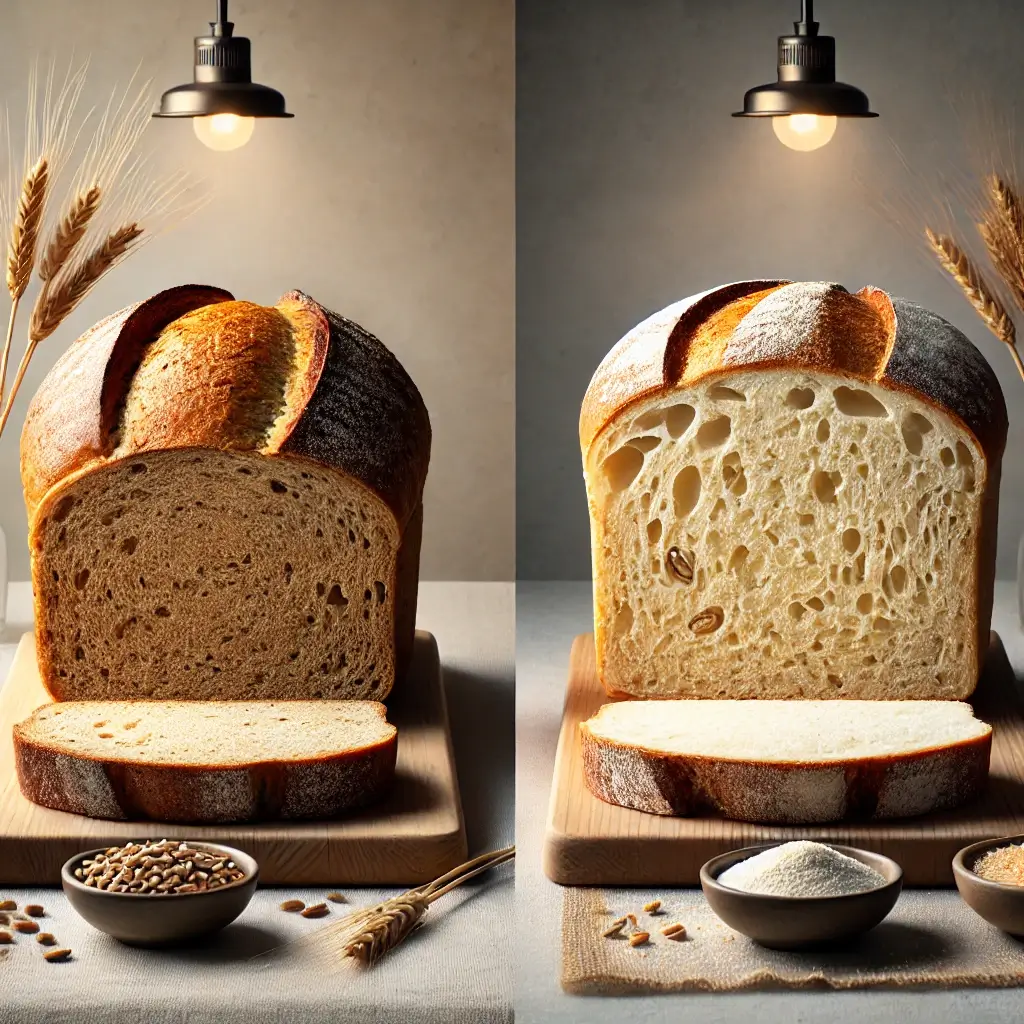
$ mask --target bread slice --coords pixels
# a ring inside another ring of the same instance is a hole
[[[45,705],[14,727],[16,770],[24,797],[46,807],[96,818],[200,823],[247,822],[281,819],[326,819],[380,800],[393,782],[398,731],[387,722],[383,703],[366,701],[276,701],[195,703],[178,701],[82,701]]]
[[[297,292],[266,308],[196,286],[171,290],[101,323],[67,351],[33,399],[22,440],[22,473],[28,505],[39,666],[44,683],[55,700],[128,699],[384,699],[410,660],[414,627],[424,484],[430,445],[429,421],[419,394],[397,361],[376,338]]]
[[[586,786],[596,797],[613,804],[661,815],[689,815],[709,812],[742,821],[787,824],[813,824],[853,818],[892,818],[918,815],[954,807],[981,794],[988,772],[992,728],[974,717],[969,704],[945,701],[889,701],[672,700],[668,701],[624,701],[606,705],[580,726]]]
[[[994,373],[965,337],[934,315],[871,289],[853,296],[837,285],[754,283],[722,289],[718,309],[712,292],[658,314],[618,345],[594,377],[580,423],[592,526],[598,670],[609,694],[649,697],[750,698],[962,699],[974,691],[987,643],[992,595],[1000,459],[1006,433],[1006,412]]]

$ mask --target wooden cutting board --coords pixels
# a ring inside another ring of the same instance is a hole
[[[851,845],[881,852],[902,864],[906,885],[952,885],[951,859],[961,847],[983,839],[1024,833],[1024,707],[1002,643],[994,632],[981,681],[972,703],[978,716],[994,727],[989,786],[983,800],[956,810],[915,819],[812,827],[762,826],[711,817],[675,818],[644,813],[607,804],[591,795],[584,783],[578,725],[609,700],[597,676],[593,635],[578,636],[571,649],[568,686],[556,757],[544,853],[544,872],[555,882],[571,885],[698,885],[700,865],[717,854],[761,842],[812,839]]]
[[[320,822],[249,825],[197,826],[97,820],[36,806],[22,797],[15,774],[11,726],[50,700],[38,676],[33,635],[23,635],[6,683],[0,690],[0,884],[59,884],[61,864],[79,850],[123,844],[127,839],[172,837],[223,842],[246,851],[260,863],[261,883],[299,885],[413,885],[434,879],[466,859],[467,846],[436,642],[431,634],[417,631],[411,674],[388,701],[388,717],[399,729],[395,788],[386,802],[344,819]]]

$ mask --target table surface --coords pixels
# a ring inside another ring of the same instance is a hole
[[[920,1024],[967,1021],[973,1024],[998,1024],[1024,1016],[1024,989],[998,990],[753,993],[602,998],[564,995],[559,986],[560,958],[561,888],[547,880],[541,869],[541,853],[571,642],[575,635],[593,630],[589,582],[518,582],[516,599],[516,831],[519,853],[516,877],[517,956],[515,963],[516,1021],[525,1024],[587,1020],[588,1024],[646,1024],[676,1019],[693,1024],[757,1019],[758,1024],[792,1024],[826,1019],[837,1024],[858,1024],[865,1020]],[[1015,583],[998,581],[993,626],[1001,636],[1019,681],[1024,677],[1024,637],[1017,618]]]
[[[21,1022],[70,1024],[104,1022],[259,1024],[263,1022],[464,1022],[471,1024],[512,1021],[513,887],[512,869],[501,868],[443,898],[430,910],[424,926],[370,972],[342,963],[335,978],[300,945],[280,946],[328,924],[281,913],[277,904],[292,896],[319,903],[328,890],[262,889],[236,923],[204,945],[179,951],[152,951],[127,948],[90,928],[75,915],[58,889],[5,889],[4,897],[44,904],[50,917],[50,930],[75,951],[74,961],[49,965],[40,956],[42,949],[23,937],[0,961],[0,1024]],[[417,625],[436,636],[443,666],[453,742],[471,855],[514,842],[514,585],[510,583],[423,582],[420,587]],[[0,644],[0,678],[5,680],[18,636],[32,626],[29,585],[11,584],[7,628]],[[399,890],[342,889],[354,906],[370,904]]]

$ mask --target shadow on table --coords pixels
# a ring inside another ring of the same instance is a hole
[[[167,949],[152,949],[138,948],[134,950],[140,958],[152,957],[165,959],[169,957],[179,962],[202,964],[242,962],[285,946],[288,940],[284,935],[258,926],[241,923],[234,923],[210,936],[192,941],[188,944]]]
[[[468,673],[456,668],[443,667],[443,676],[454,751],[470,853],[494,848],[503,842],[513,815],[515,755],[515,688],[503,677]]]

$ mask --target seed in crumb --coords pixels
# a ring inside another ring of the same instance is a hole
[[[71,949],[67,948],[60,948],[51,950],[43,954],[43,958],[49,962],[59,962],[67,960],[71,957]]]
[[[648,942],[650,938],[649,932],[637,931],[632,934],[629,939],[629,943],[631,947],[634,947],[642,945]]]
[[[317,918],[325,916],[331,912],[325,903],[319,903],[306,908],[301,912],[301,916],[308,918]]]
[[[661,928],[661,933],[665,936],[674,940],[681,940],[685,939],[687,934],[685,926],[678,922]]]
[[[6,900],[0,901],[0,911],[12,911],[17,909],[17,903],[13,900]]]
[[[327,900],[334,903],[347,903],[347,899],[343,894],[336,892],[327,893]]]
[[[13,928],[18,932],[28,934],[33,934],[39,931],[39,926],[35,921],[27,920],[14,921]]]
[[[10,944],[14,942],[14,938],[9,931],[4,930],[0,930],[0,945]]]
[[[56,940],[53,933],[43,932],[36,935],[36,941],[43,945],[51,946],[56,944]]]
[[[655,914],[660,910],[662,905],[660,900],[654,900],[644,905],[643,910],[648,913]]]
[[[36,918],[45,916],[45,911],[43,905],[33,904],[29,904],[24,907],[24,912],[28,915]]]
[[[281,910],[290,913],[300,911],[304,909],[305,905],[303,901],[298,899],[293,899],[284,901],[280,905]]]

